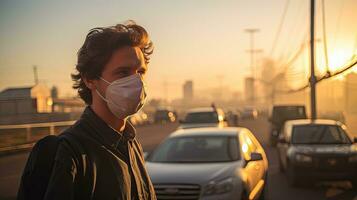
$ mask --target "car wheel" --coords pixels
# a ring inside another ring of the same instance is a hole
[[[287,178],[288,182],[289,185],[295,187],[293,186],[298,186],[300,185],[300,181],[297,176],[292,166],[288,165],[286,171]]]
[[[278,154],[279,164],[279,171],[283,173],[284,171],[285,173],[285,170],[281,160],[280,154]]]
[[[271,132],[270,137],[270,146],[272,147],[276,147],[277,145],[277,141],[276,136],[273,136]]]
[[[244,192],[242,192],[240,200],[249,200],[247,192],[244,190],[242,191]]]
[[[357,189],[357,178],[353,180],[351,180],[352,187],[356,189]]]

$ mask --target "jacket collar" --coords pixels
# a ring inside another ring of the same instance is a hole
[[[87,106],[84,111],[81,117],[81,120],[84,120],[88,126],[95,130],[95,131],[105,142],[106,143],[112,146],[116,146],[121,142],[134,140],[136,135],[136,131],[132,124],[127,119],[125,124],[125,128],[122,134],[118,133],[117,131],[112,128],[94,112],[90,106]]]

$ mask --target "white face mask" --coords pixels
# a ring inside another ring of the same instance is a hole
[[[106,101],[109,109],[117,118],[121,119],[125,119],[130,116],[135,114],[142,108],[145,103],[147,95],[146,92],[146,85],[143,80],[142,76],[138,74],[135,74],[130,76],[116,80],[111,83],[99,76],[100,79],[109,84],[106,90],[105,97],[96,89],[97,94],[105,101]]]

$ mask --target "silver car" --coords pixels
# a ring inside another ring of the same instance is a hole
[[[154,151],[146,156],[146,162],[148,171],[154,185],[158,200],[165,199],[206,200],[255,199],[262,199],[264,198],[268,164],[264,150],[252,133],[248,129],[244,128],[230,127],[232,128],[208,128],[180,129],[173,133]]]

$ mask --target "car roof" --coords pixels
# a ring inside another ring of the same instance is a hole
[[[237,136],[237,134],[242,132],[242,131],[246,129],[247,128],[239,127],[220,127],[222,128],[216,127],[204,127],[202,128],[197,128],[181,129],[177,130],[174,132],[169,136],[170,138],[175,137],[197,136]]]
[[[305,105],[301,104],[277,104],[279,105],[275,105],[271,106],[274,108],[285,107],[305,107]]]
[[[342,125],[342,123],[338,121],[326,119],[318,119],[314,120],[310,119],[300,119],[296,120],[290,120],[286,121],[287,126],[288,125],[293,125],[291,126],[298,125],[316,125]]]
[[[200,108],[195,108],[188,110],[187,114],[188,113],[203,112],[213,112],[216,110],[212,107],[198,107]],[[218,107],[217,109],[219,109]]]

